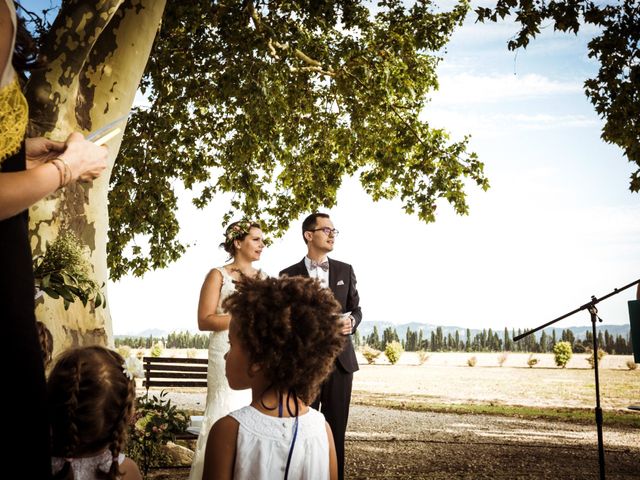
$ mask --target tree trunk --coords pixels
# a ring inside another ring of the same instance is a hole
[[[46,67],[32,74],[26,91],[31,111],[30,136],[42,135],[62,141],[73,131],[78,130],[87,134],[128,113],[131,107],[162,17],[166,0],[111,0],[100,2],[80,0],[64,2],[44,44],[41,56],[46,57]],[[95,282],[106,289],[108,274],[106,258],[106,247],[108,228],[107,197],[110,173],[117,155],[123,132],[108,143],[110,164],[106,172],[95,182],[71,184],[33,206],[30,211],[31,244],[34,254],[41,254],[62,229],[70,229],[89,247]],[[107,306],[95,308],[90,303],[85,308],[78,300],[65,310],[61,299],[55,300],[45,295],[38,300],[36,315],[52,332],[54,339],[54,354],[70,346],[90,344],[113,345],[113,335],[107,295]],[[124,132],[125,121],[120,126]]]

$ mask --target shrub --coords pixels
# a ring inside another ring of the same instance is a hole
[[[636,370],[638,365],[638,364],[634,363],[636,362],[633,359],[627,360],[626,364],[629,370]]]
[[[533,368],[538,362],[539,364],[539,359],[535,358],[532,353],[530,355],[527,361],[529,368]]]
[[[586,360],[590,365],[592,369],[595,368],[594,355],[593,351],[592,350],[590,354],[586,359]],[[606,354],[605,350],[599,349],[598,350],[598,362],[600,366],[600,364],[602,359]]]
[[[555,344],[553,348],[554,358],[555,362],[558,367],[565,368],[567,364],[572,356],[572,348],[570,343],[566,341],[560,341]]]
[[[399,360],[404,350],[401,344],[397,341],[393,341],[386,345],[384,354],[392,365],[395,365]]]
[[[152,347],[150,352],[150,356],[155,357],[161,357],[164,350],[164,345],[161,341],[157,341],[159,342],[154,343]]]
[[[468,366],[473,367],[476,365],[477,361],[477,360],[476,356],[472,356],[467,359],[467,362]]]
[[[417,351],[419,365],[423,365],[430,358],[430,354],[423,350],[418,350],[420,351]]]
[[[376,359],[379,357],[382,352],[371,347],[369,345],[365,345],[362,349],[361,352],[365,359],[367,360],[368,364],[374,364]]]
[[[498,355],[498,359],[497,360],[500,367],[504,366],[503,365],[506,361],[508,357],[508,353],[506,352],[502,352],[502,353]]]
[[[150,467],[157,467],[166,464],[168,460],[166,452],[161,448],[169,441],[175,441],[176,434],[184,432],[188,425],[188,418],[185,412],[172,405],[170,400],[165,399],[166,391],[162,391],[159,397],[153,395],[150,399],[147,395],[136,399],[136,409],[133,420],[129,427],[129,437],[125,453],[137,463],[146,476]]]
[[[186,355],[187,353],[187,358],[196,358],[198,350],[194,348],[191,348],[187,350]]]
[[[116,351],[126,360],[131,354],[131,347],[130,347],[126,345],[122,345],[118,347],[117,347]]]

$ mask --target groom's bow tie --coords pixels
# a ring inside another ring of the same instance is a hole
[[[329,270],[329,262],[327,261],[321,262],[317,262],[312,260],[310,264],[310,270],[315,270],[316,268],[320,268],[325,272]]]

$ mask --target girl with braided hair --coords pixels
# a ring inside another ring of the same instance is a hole
[[[331,429],[322,414],[309,406],[316,396],[323,381],[331,372],[335,358],[343,350],[346,337],[341,332],[340,306],[329,289],[323,288],[317,280],[303,277],[283,277],[262,279],[245,278],[236,285],[236,291],[222,303],[231,316],[229,331],[229,350],[226,356],[226,376],[232,389],[251,389],[252,401],[250,405],[235,411],[217,421],[211,429],[206,448],[203,480],[223,479],[248,480],[336,480],[338,475],[336,453]]]
[[[52,468],[54,480],[143,480],[135,462],[121,454],[124,448],[128,426],[134,411],[135,399],[135,382],[131,373],[127,370],[124,359],[116,352],[100,346],[91,346],[72,349],[60,355],[49,377],[48,383],[49,407],[52,441]]]

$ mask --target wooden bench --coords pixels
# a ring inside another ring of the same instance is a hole
[[[207,379],[208,359],[196,358],[143,357],[144,371],[145,378],[143,384],[148,393],[149,387],[207,387]]]
[[[147,357],[143,357],[144,374],[145,376],[143,383],[148,395],[149,387],[207,387],[207,381],[208,359],[194,358]],[[176,439],[183,439],[190,440],[198,438],[197,434],[186,431],[175,435]]]

